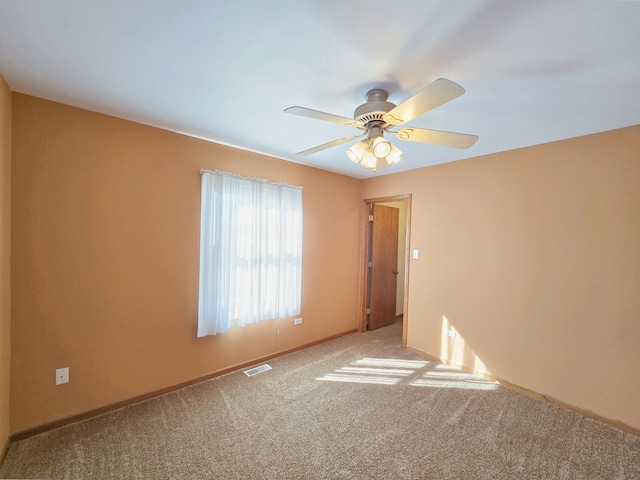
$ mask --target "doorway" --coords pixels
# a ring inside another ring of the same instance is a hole
[[[377,280],[373,258],[377,259],[376,250],[383,251],[395,248],[391,239],[393,233],[380,234],[379,229],[384,227],[375,226],[378,232],[373,232],[376,221],[375,216],[372,217],[374,208],[381,209],[382,217],[388,217],[385,212],[384,207],[396,208],[402,212],[396,226],[398,232],[397,245],[399,253],[395,266],[379,266],[378,277],[380,268],[384,270],[384,276],[395,275],[396,312],[392,312],[394,322],[402,316],[402,346],[406,349],[407,337],[408,312],[409,260],[411,206],[411,194],[404,194],[395,196],[367,199],[363,201],[361,216],[361,263],[359,317],[358,332],[366,332],[369,328],[373,308],[380,308],[375,302],[371,305],[371,298],[376,295],[376,288],[389,288],[389,279],[381,281]],[[378,319],[374,318],[374,329],[380,324]],[[382,219],[382,223],[389,220]]]

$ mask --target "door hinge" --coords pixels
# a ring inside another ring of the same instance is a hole
[[[369,261],[368,263],[368,267],[371,268],[372,268],[372,261]]]
[[[373,215],[369,215],[369,220],[371,223],[374,219]]]
[[[370,308],[367,308],[366,310],[366,314],[369,315],[371,313]]]

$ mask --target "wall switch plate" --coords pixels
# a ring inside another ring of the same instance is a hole
[[[419,257],[419,251],[416,249],[414,249],[412,253],[413,253],[413,259],[418,259]]]
[[[294,325],[298,325],[302,324],[302,319],[301,317],[299,318],[294,319]]]
[[[454,338],[457,336],[456,331],[448,329],[446,330],[445,331],[445,335],[449,337]]]
[[[64,384],[69,382],[69,367],[65,367],[65,368],[56,369],[56,373],[55,382],[56,385]]]

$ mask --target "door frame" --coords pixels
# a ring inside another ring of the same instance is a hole
[[[368,296],[368,276],[369,274],[368,263],[370,244],[369,212],[371,204],[387,202],[402,201],[406,200],[407,204],[406,232],[405,245],[404,297],[403,300],[403,322],[402,347],[407,348],[408,302],[410,261],[410,238],[411,216],[412,194],[403,194],[393,196],[364,199],[361,208],[360,263],[359,295],[358,314],[358,332],[362,333],[366,331],[366,300]]]

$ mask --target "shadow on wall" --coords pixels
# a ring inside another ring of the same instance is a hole
[[[471,370],[476,373],[481,374],[491,375],[491,373],[485,364],[469,345],[462,335],[456,329],[446,316],[442,315],[440,358],[460,367],[464,367]]]

